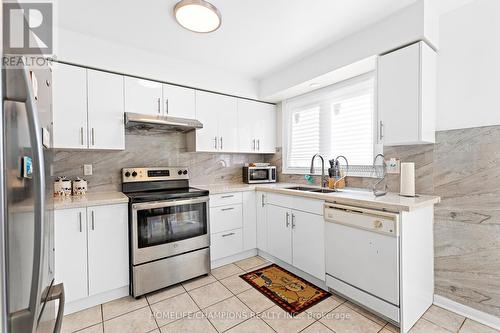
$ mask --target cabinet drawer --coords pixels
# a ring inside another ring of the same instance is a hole
[[[242,228],[243,225],[242,220],[242,204],[236,204],[210,208],[210,233],[213,234],[233,229]]]
[[[216,207],[226,205],[241,204],[242,202],[242,195],[241,191],[236,193],[227,193],[212,195],[210,197],[210,207]]]
[[[211,235],[211,261],[215,260],[242,252],[243,248],[243,238],[242,229],[235,229]]]

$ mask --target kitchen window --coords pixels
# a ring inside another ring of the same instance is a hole
[[[312,156],[319,152],[325,159],[325,168],[329,167],[326,160],[332,159],[339,155],[347,156],[350,165],[371,165],[378,150],[376,135],[375,88],[375,76],[373,71],[295,98],[285,101],[283,107],[283,172],[290,174],[308,174]],[[356,176],[356,168],[352,168],[348,174]],[[319,162],[316,166],[316,172],[320,171]]]

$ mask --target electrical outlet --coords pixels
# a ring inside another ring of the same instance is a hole
[[[400,160],[395,158],[390,158],[392,159],[388,160],[385,161],[386,165],[386,170],[388,174],[399,174],[400,172]]]
[[[87,176],[92,175],[93,171],[92,168],[92,164],[84,164],[83,168],[84,170],[84,175]]]

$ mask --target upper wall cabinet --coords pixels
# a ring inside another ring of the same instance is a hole
[[[239,146],[239,151],[246,153],[275,153],[276,139],[276,110],[275,105],[247,100],[242,99],[238,99],[238,124]]]
[[[149,115],[162,115],[162,83],[126,76],[124,78],[124,86],[125,112],[137,113]]]
[[[123,76],[100,71],[90,70],[80,67],[57,63],[53,66],[53,116],[54,148],[67,149],[104,149],[121,150],[125,149],[124,130],[124,102]]]
[[[88,116],[89,138],[89,148],[94,149],[125,149],[124,114],[123,76],[100,71],[88,70]]]
[[[196,119],[200,121],[203,125],[202,129],[190,132],[187,137],[188,151],[211,152],[238,152],[238,133],[237,128],[238,124],[237,105],[237,99],[233,97],[201,91],[196,91]]]
[[[378,57],[378,85],[379,141],[387,146],[397,145],[431,143],[435,142],[436,95],[437,53],[424,42],[419,42]]]
[[[162,84],[163,107],[163,111],[164,115],[182,118],[195,119],[195,112],[196,114],[195,105],[195,93],[194,89],[187,88],[166,84]]]
[[[53,63],[53,70],[52,88],[53,98],[53,148],[88,149],[87,128],[87,69],[80,67],[67,65],[59,63]]]

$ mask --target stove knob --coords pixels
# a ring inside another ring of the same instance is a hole
[[[178,173],[178,175],[182,175],[183,174],[182,170],[179,170]]]
[[[126,171],[128,172],[125,172],[125,177],[130,177],[131,173],[130,175],[130,172]]]
[[[133,171],[132,174],[133,177],[136,177],[137,176],[137,172],[135,171]]]
[[[188,171],[186,170],[184,170],[183,173],[185,175],[187,175]]]

